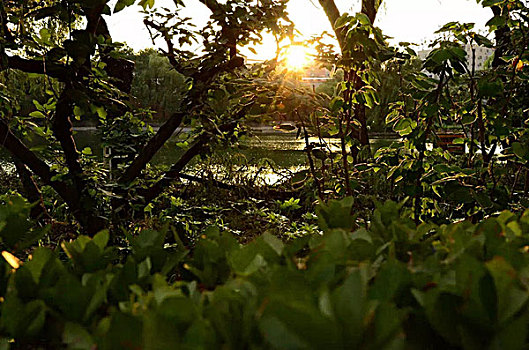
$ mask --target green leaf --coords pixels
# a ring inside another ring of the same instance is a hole
[[[460,47],[453,47],[449,49],[452,54],[462,61],[464,61],[467,55],[466,51],[462,48]]]
[[[267,266],[265,259],[259,254],[255,254],[255,251],[252,249],[244,248],[240,250],[230,253],[230,266],[232,267],[233,271],[242,276],[248,276],[254,273],[263,267]]]
[[[492,349],[524,349],[527,343],[526,338],[527,340],[528,329],[527,325],[529,321],[529,312],[524,312],[523,314],[504,326],[500,331],[496,333],[490,347]]]
[[[143,7],[144,10],[147,10],[147,6],[149,8],[153,8],[155,1],[156,0],[140,0],[139,5]]]
[[[404,349],[401,336],[402,328],[401,323],[404,312],[398,309],[395,305],[388,303],[382,303],[376,310],[374,322],[375,330],[375,337],[370,342],[374,343],[373,349]]]
[[[199,318],[194,318],[192,325],[188,328],[182,343],[185,345],[185,348],[192,349],[211,349],[215,347],[215,341],[216,339],[215,334],[209,322]]]
[[[464,125],[472,124],[476,119],[476,116],[472,114],[468,113],[462,117],[462,120],[461,120]]]
[[[54,259],[54,255],[52,251],[46,248],[42,247],[38,247],[33,251],[32,255],[32,259],[26,262],[23,266],[24,269],[28,269],[31,274],[33,281],[37,284],[39,284],[42,273],[45,272],[44,269],[51,259]]]
[[[73,111],[75,116],[77,117],[81,117],[84,113],[84,112],[79,106],[75,106]]]
[[[407,118],[402,118],[394,125],[393,129],[397,132],[402,136],[404,136],[410,134],[413,130],[414,124],[411,119]]]
[[[275,252],[276,252],[278,256],[282,255],[283,249],[284,249],[284,245],[282,241],[276,237],[267,232],[266,232],[259,238],[268,244]]]
[[[478,45],[487,47],[491,48],[494,46],[493,42],[484,36],[479,34],[475,34],[477,35],[474,35],[474,39]]]
[[[32,222],[28,219],[31,207],[31,205],[22,197],[18,195],[13,195],[6,198],[7,205],[0,205],[0,237],[3,243],[12,251],[22,250],[33,244],[45,234],[48,228],[32,228]]]
[[[83,318],[83,321],[88,322],[92,316],[107,300],[107,293],[113,276],[107,275],[105,271],[99,271],[92,274],[85,274],[83,277],[83,287],[90,292],[89,300],[87,304]]]
[[[41,28],[39,31],[40,41],[44,44],[50,45],[51,43],[50,41],[51,35],[48,29],[44,28]]]
[[[342,97],[336,96],[338,97],[334,97],[330,104],[330,108],[332,112],[336,112],[340,110],[344,104],[344,101]]]
[[[88,350],[95,349],[96,345],[92,337],[87,330],[77,323],[67,322],[64,327],[62,337],[64,344],[68,345],[68,349],[77,350]]]
[[[361,24],[366,25],[371,25],[371,21],[367,15],[363,13],[359,12],[360,13],[357,13],[356,17]]]
[[[321,349],[328,348],[332,349],[342,348],[339,327],[334,321],[321,313],[320,308],[312,296],[311,288],[298,272],[283,270],[276,270],[270,277],[270,291],[268,295],[269,302],[265,304],[262,316],[258,322],[259,329],[266,342],[276,349],[307,348]]]
[[[384,264],[376,276],[375,281],[370,291],[370,298],[385,301],[392,301],[411,281],[411,276],[405,265],[397,261],[389,261]]]
[[[46,310],[46,306],[42,300],[33,300],[27,303],[23,303],[15,294],[7,295],[5,301],[2,305],[2,313],[0,317],[1,323],[11,337],[22,338],[30,338],[39,335],[45,323]]]
[[[461,344],[461,339],[458,327],[458,311],[461,306],[461,298],[453,294],[436,291],[430,291],[426,293],[415,292],[417,298],[419,294],[425,309],[428,320],[433,328],[449,343],[454,346]]]
[[[483,0],[482,4],[484,7],[488,7],[498,5],[505,2],[505,0]]]
[[[479,192],[474,195],[476,200],[482,208],[491,208],[493,205],[493,203],[488,194],[483,192]]]
[[[274,348],[281,349],[307,349],[311,347],[308,342],[294,332],[290,330],[287,324],[276,317],[272,316],[264,317],[259,321],[259,327],[265,338]]]
[[[29,112],[29,116],[36,118],[38,118],[43,119],[47,117],[41,112],[39,111],[34,111],[30,113]]]
[[[101,343],[101,350],[124,349],[128,348],[131,349],[138,349],[143,348],[142,343],[143,326],[142,323],[141,318],[136,317],[119,312],[113,312],[106,335]]]
[[[490,81],[486,79],[482,79],[478,81],[478,91],[481,97],[494,97],[499,96],[503,94],[504,88],[503,82],[499,79],[493,80],[495,81]]]
[[[507,23],[507,18],[504,16],[495,16],[489,20],[486,24],[486,26],[490,27],[491,30],[494,30],[501,27],[505,26]]]
[[[339,17],[335,22],[334,24],[334,28],[337,29],[341,28],[347,25],[350,21],[350,16],[346,13],[345,13]]]
[[[452,55],[449,49],[444,49],[440,48],[432,51],[427,58],[427,61],[430,60],[439,65],[444,63],[452,57]]]
[[[109,231],[107,230],[102,230],[94,236],[93,241],[102,251],[106,246],[109,240]]]
[[[131,238],[131,244],[133,253],[142,257],[146,256],[146,254],[154,249],[159,249],[163,248],[163,244],[164,242],[166,233],[164,232],[153,230],[144,230],[136,237]]]
[[[446,164],[437,164],[433,166],[433,169],[440,174],[447,173],[453,170]]]
[[[326,204],[319,204],[316,208],[316,212],[318,216],[318,222],[320,227],[324,230],[339,228],[350,230],[352,229],[354,222],[354,218],[351,214],[351,210],[353,203],[353,197],[348,197],[339,201],[337,200],[331,200]]]
[[[528,291],[521,289],[516,281],[516,272],[513,267],[509,265],[505,259],[501,257],[494,257],[492,260],[486,263],[487,268],[494,279],[494,283],[496,288],[498,308],[498,321],[502,323],[507,321],[521,309],[526,304],[529,297]]]
[[[529,160],[529,150],[526,146],[519,142],[513,142],[512,146],[511,146],[514,153],[518,158],[525,160]]]
[[[95,107],[95,110],[98,115],[100,119],[104,120],[106,118],[107,114],[107,112],[104,107],[100,106],[99,107]]]
[[[118,0],[118,1],[115,6],[113,12],[116,13],[122,10],[126,7],[133,5],[135,2],[135,0]]]
[[[347,333],[345,348],[358,348],[364,331],[364,317],[367,310],[366,298],[367,284],[367,265],[363,265],[359,268],[354,268],[346,278],[343,284],[334,290],[331,297],[334,307],[334,313],[343,326],[345,335]]]

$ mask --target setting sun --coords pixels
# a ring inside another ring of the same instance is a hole
[[[284,54],[285,64],[289,69],[294,70],[300,70],[304,68],[309,65],[312,60],[309,50],[307,47],[299,45],[290,45],[286,50]]]

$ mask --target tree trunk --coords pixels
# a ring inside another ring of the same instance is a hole
[[[0,119],[0,139],[3,140],[2,146],[34,173],[41,178],[44,183],[52,187],[66,203],[73,215],[88,235],[93,235],[104,228],[104,220],[96,215],[93,211],[86,207],[86,198],[82,198],[76,187],[71,185],[68,180],[60,181],[53,178],[58,174],[51,170],[49,166],[39,158],[19,139],[13,134],[4,120]]]
[[[363,0],[362,3],[362,8],[361,12],[367,15],[371,22],[373,24],[376,18],[377,13],[382,1],[383,0]]]
[[[31,173],[23,163],[16,157],[11,157],[15,165],[17,173],[22,184],[23,189],[25,197],[29,202],[33,204],[30,213],[30,217],[35,220],[44,225],[49,222],[51,218],[48,213],[44,205],[43,199],[40,190],[34,180]]]
[[[505,55],[508,47],[510,31],[509,27],[506,25],[499,28],[495,31],[495,35],[496,47],[492,63],[492,68],[496,68],[505,63],[501,58],[501,57]],[[492,6],[491,9],[494,15],[497,16],[502,15],[502,9],[498,6]]]
[[[369,132],[368,133],[366,110],[365,105],[360,105],[355,111],[355,117],[361,124],[360,128],[359,139],[361,145],[364,146],[369,147],[370,143]],[[381,3],[381,0],[362,0],[362,13],[368,16],[368,17],[373,25]],[[355,87],[357,91],[363,88],[365,84],[361,79],[357,79],[357,86]]]
[[[344,34],[341,28],[334,28],[334,24],[341,15],[334,1],[335,0],[318,0],[324,10],[332,26],[340,46],[340,47],[343,56],[346,44]],[[355,117],[360,123],[360,129],[357,135],[357,137],[361,145],[369,147],[370,142],[369,138],[369,134],[367,126],[366,107],[362,105],[355,109]],[[361,12],[368,16],[368,17],[373,24],[382,0],[362,0],[362,5]],[[363,81],[357,77],[352,80],[356,82],[354,87],[357,91],[361,89],[366,85]]]
[[[345,46],[345,39],[343,31],[339,28],[335,28],[334,25],[336,21],[340,16],[340,13],[334,1],[335,0],[319,0],[319,2],[327,16],[330,23],[334,31],[342,53],[343,53]]]

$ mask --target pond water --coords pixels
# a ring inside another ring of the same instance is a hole
[[[304,142],[300,139],[296,139],[295,134],[277,133],[275,134],[265,134],[247,138],[241,141],[240,146],[217,152],[219,153],[226,152],[231,155],[241,155],[245,157],[250,164],[258,164],[262,158],[267,158],[271,160],[280,167],[287,167],[305,164]],[[75,137],[79,149],[81,150],[85,147],[90,147],[95,155],[102,158],[103,152],[101,145],[101,137],[97,132],[91,131],[77,131]],[[173,138],[169,140],[156,155],[152,162],[159,164],[171,164],[178,160],[183,150],[176,145],[179,141]]]
[[[276,164],[281,167],[287,167],[306,163],[305,142],[303,138],[296,138],[296,133],[287,133],[275,132],[273,133],[258,133],[253,136],[244,138],[240,143],[238,147],[231,148],[225,151],[231,154],[240,154],[246,157],[250,163],[258,163],[261,159],[266,158],[270,159]],[[79,151],[86,147],[91,147],[94,154],[102,157],[103,151],[101,147],[101,137],[96,131],[77,131],[75,137]],[[183,151],[176,146],[177,140],[171,139],[158,153],[154,159],[154,163],[171,164],[179,158]],[[396,140],[384,139],[373,139],[372,144],[374,149],[387,145]],[[340,151],[339,139],[325,139],[332,151]],[[310,137],[309,142],[319,143],[319,139],[315,137]]]
[[[307,159],[304,151],[305,143],[302,138],[296,138],[296,133],[287,133],[275,132],[273,133],[259,133],[251,137],[247,137],[240,142],[239,146],[216,152],[217,156],[229,159],[239,159],[238,164],[245,163],[245,171],[250,174],[255,173],[264,183],[273,184],[289,173],[299,171],[307,168]],[[100,133],[95,130],[77,130],[74,136],[79,150],[90,147],[95,157],[100,160],[104,159]],[[154,164],[168,165],[173,164],[184,151],[176,145],[177,139],[171,139],[158,153],[153,160]],[[12,165],[10,166],[5,150],[0,150],[0,166],[7,171],[12,170]],[[337,151],[339,146],[338,138],[325,140],[333,151]],[[374,148],[389,144],[391,140],[374,139]],[[197,170],[198,160],[191,164],[192,170]],[[309,142],[318,142],[318,138],[311,138]],[[218,174],[223,173],[220,168]]]

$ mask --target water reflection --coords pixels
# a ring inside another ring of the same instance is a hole
[[[275,185],[288,180],[297,172],[307,169],[307,165],[303,164],[286,167],[280,167],[274,164],[262,165],[242,165],[208,164],[197,163],[187,168],[186,173],[203,178],[210,178],[212,174],[215,180],[225,183],[243,185],[247,184],[252,185]]]
[[[268,134],[264,133],[242,139],[238,146],[217,150],[213,157],[216,164],[208,163],[207,167],[210,174],[214,173],[217,180],[229,182],[246,181],[251,180],[269,185],[278,183],[293,173],[303,170],[307,168],[307,160],[305,150],[305,141],[301,138],[296,138],[295,133],[278,133]],[[99,161],[103,161],[103,152],[101,134],[95,130],[78,130],[74,136],[78,149],[82,150],[86,147],[90,147],[94,156]],[[184,151],[176,145],[179,140],[171,139],[156,155],[153,160],[154,164],[165,166],[169,166],[178,160]],[[308,142],[320,144],[323,140],[327,149],[333,152],[340,150],[339,139],[328,139],[321,140],[315,137],[311,137]],[[204,162],[196,157],[188,168],[188,173],[196,173],[204,170]],[[0,165],[4,171],[14,171],[6,153],[0,153],[0,161],[4,160]],[[389,144],[393,140],[386,140],[374,139],[374,148]]]

